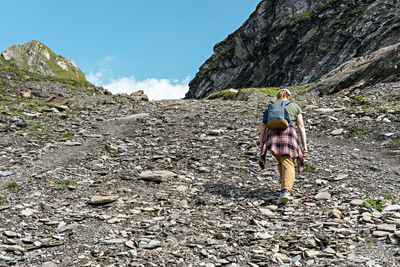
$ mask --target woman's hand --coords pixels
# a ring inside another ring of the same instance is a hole
[[[304,146],[301,150],[303,154],[304,157],[306,155],[308,151],[307,146]]]

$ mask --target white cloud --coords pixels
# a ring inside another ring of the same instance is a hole
[[[139,82],[134,76],[115,79],[112,77],[114,76],[110,66],[115,56],[105,56],[98,64],[98,70],[95,71],[91,70],[86,76],[87,80],[97,86],[101,86],[107,89],[114,94],[119,94],[123,93],[130,94],[139,90],[143,90],[150,100],[175,99],[183,98],[185,94],[189,89],[188,85],[190,78],[189,76],[181,81],[177,79],[160,79],[150,78]]]
[[[112,71],[110,66],[114,58],[114,56],[106,56],[97,64],[98,70],[96,71],[90,70],[89,74],[86,74],[86,79],[93,84],[97,86],[102,86],[108,78],[106,77],[112,76]]]
[[[86,79],[93,84],[97,86],[100,86],[98,85],[102,84],[102,78],[104,75],[104,73],[100,72],[96,72],[95,74],[92,70],[88,73],[90,74],[86,74]]]
[[[114,80],[109,83],[102,86],[107,89],[114,94],[126,93],[127,95],[139,90],[143,90],[150,100],[173,99],[178,99],[183,98],[185,94],[189,88],[188,83],[190,78],[188,77],[182,81],[176,79],[172,80],[164,79],[156,79],[152,78],[141,81],[137,81],[135,77],[126,77]]]

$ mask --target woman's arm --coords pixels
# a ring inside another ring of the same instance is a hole
[[[260,138],[259,136],[260,149],[262,149],[263,142],[265,138],[266,126],[266,124],[265,123],[261,123],[260,130]]]
[[[298,114],[296,118],[296,122],[298,126],[299,129],[302,146],[302,151],[304,155],[308,152],[307,146],[306,133],[304,125],[303,118],[302,114]]]

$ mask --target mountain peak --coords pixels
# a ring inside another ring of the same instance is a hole
[[[27,70],[32,73],[47,77],[53,77],[87,82],[84,74],[74,62],[60,55],[55,54],[49,47],[37,40],[33,40],[22,45],[14,45],[5,49],[1,54],[0,61],[0,66],[10,66],[15,68]]]
[[[400,41],[399,36],[400,19],[398,15],[400,8],[400,1],[370,0],[361,1],[343,0],[286,0],[280,1],[262,0],[256,10],[242,26],[214,47],[214,53],[200,68],[194,79],[189,84],[189,90],[184,98],[204,98],[215,92],[232,88],[272,87],[302,85],[312,83],[353,58],[364,57],[382,48],[396,44]]]

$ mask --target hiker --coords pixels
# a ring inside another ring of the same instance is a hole
[[[304,161],[303,157],[307,152],[306,134],[303,121],[302,111],[296,103],[292,102],[291,92],[287,89],[280,89],[277,94],[277,99],[271,102],[269,108],[272,103],[278,103],[279,100],[283,101],[282,110],[284,104],[287,111],[290,122],[286,130],[275,130],[267,129],[268,115],[268,107],[264,113],[263,122],[260,127],[260,134],[259,139],[261,152],[259,162],[261,168],[264,169],[267,150],[269,150],[276,159],[278,163],[278,167],[281,181],[281,189],[279,198],[277,202],[278,205],[284,205],[289,201],[290,193],[294,184],[295,172],[295,162],[297,161],[299,174],[304,169]],[[296,121],[300,134],[302,147],[301,149],[294,125],[293,125]]]

